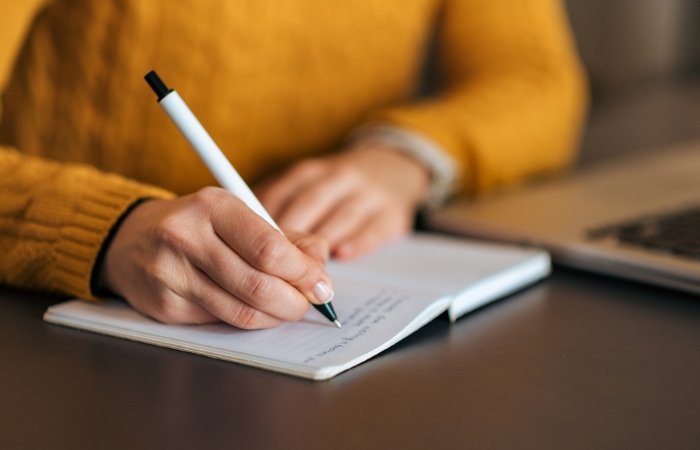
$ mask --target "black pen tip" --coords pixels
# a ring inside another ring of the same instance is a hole
[[[154,70],[151,70],[143,77],[158,97],[158,101],[159,101],[172,91],[160,78]]]
[[[331,322],[337,322],[337,316],[333,307],[331,303],[329,302],[322,304],[313,304],[313,307],[327,318]]]

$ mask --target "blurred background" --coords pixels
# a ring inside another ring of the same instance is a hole
[[[587,131],[585,135],[580,159],[583,164],[613,156],[692,139],[700,139],[700,3],[695,0],[565,0],[581,56],[587,69],[593,97]]]

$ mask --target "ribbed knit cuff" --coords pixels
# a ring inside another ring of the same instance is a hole
[[[91,291],[91,277],[93,268],[103,243],[113,226],[129,207],[143,197],[166,198],[174,195],[159,188],[139,184],[116,176],[105,176],[98,186],[93,186],[75,203],[71,220],[63,226],[55,246],[55,263],[52,268],[52,284],[56,290],[85,299],[96,299]]]
[[[368,124],[362,126],[353,132],[348,139],[350,143],[378,143],[389,145],[394,149],[402,152],[418,161],[428,169],[431,175],[431,179],[429,195],[422,206],[426,208],[431,208],[439,206],[444,203],[451,194],[455,191],[460,175],[458,171],[458,165],[446,151],[428,137],[416,131],[385,124]]]

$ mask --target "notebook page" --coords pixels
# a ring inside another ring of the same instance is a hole
[[[311,308],[301,321],[282,325],[268,330],[243,331],[224,324],[193,326],[163,325],[137,313],[124,303],[115,301],[102,304],[74,301],[51,307],[45,317],[47,321],[210,356],[306,377],[320,379],[328,378],[369,358],[419,327],[448,308],[450,298],[438,298],[430,292],[384,287],[380,284],[339,277],[335,277],[334,282],[336,293],[333,303],[343,326],[340,330]]]
[[[414,289],[430,290],[438,294],[457,294],[472,285],[528,261],[542,253],[536,250],[526,249],[498,244],[478,242],[424,233],[418,233],[390,244],[377,251],[348,263],[331,261],[328,265],[328,272],[334,280],[337,276],[345,276],[361,280],[379,282],[386,286],[391,285]]]

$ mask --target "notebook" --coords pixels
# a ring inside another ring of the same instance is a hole
[[[475,202],[458,201],[432,214],[427,220],[429,228],[470,236],[538,246],[549,250],[554,261],[568,266],[670,287],[700,294],[700,142],[689,142],[671,147],[661,148],[592,166],[565,177],[507,192]]]
[[[328,379],[378,354],[445,312],[452,321],[463,315],[539,280],[550,272],[550,259],[546,252],[502,245],[481,243],[427,234],[415,234],[351,262],[331,262],[327,268],[335,287],[334,306],[343,325],[339,330],[311,307],[301,321],[286,323],[273,329],[245,331],[223,324],[180,326],[159,323],[137,313],[124,302],[116,300],[97,303],[75,300],[50,307],[43,318],[48,322],[194,353],[311,379]]]

